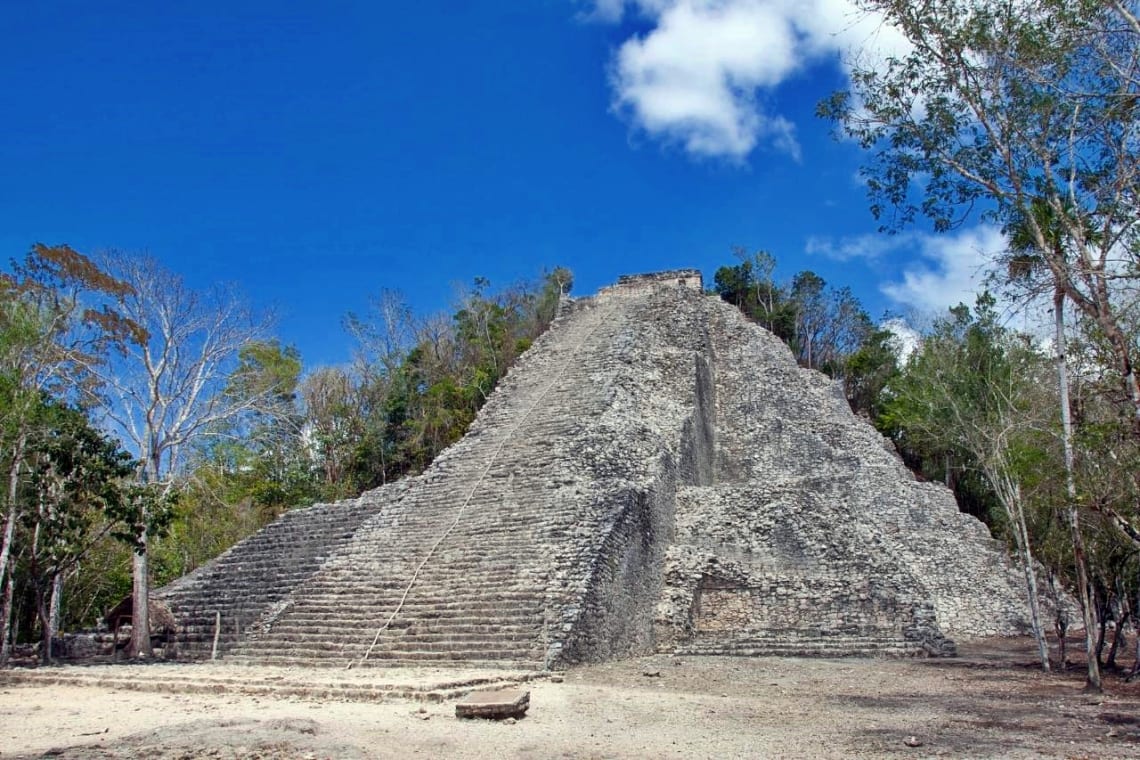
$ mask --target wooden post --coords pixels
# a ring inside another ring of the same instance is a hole
[[[217,659],[221,624],[221,616],[220,611],[216,612],[215,627],[212,650],[211,659],[213,661]]]

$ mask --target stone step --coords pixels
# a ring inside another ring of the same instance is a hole
[[[309,609],[336,610],[346,607],[371,610],[389,608],[404,600],[405,605],[446,604],[456,605],[509,603],[524,606],[539,604],[546,594],[523,588],[506,588],[493,584],[483,588],[470,589],[468,593],[449,593],[454,584],[446,582],[418,584],[410,588],[392,589],[385,593],[366,590],[355,591],[337,590],[333,588],[303,588],[288,599],[294,609]],[[211,607],[206,607],[201,611],[206,612]]]
[[[412,629],[418,632],[448,631],[457,634],[513,635],[533,633],[541,628],[539,616],[522,616],[510,618],[500,618],[501,623],[484,617],[468,616],[453,618],[427,619],[395,619],[389,626],[390,630],[402,632]],[[330,619],[312,620],[289,618],[274,622],[271,627],[273,634],[334,632],[344,630],[377,630],[387,619],[351,620]]]
[[[241,667],[237,658],[226,658],[225,663],[249,673],[231,678],[211,676],[188,677],[181,670],[178,677],[144,676],[137,673],[120,676],[109,673],[90,674],[62,669],[44,669],[33,671],[10,672],[4,679],[4,683],[77,686],[160,693],[230,694],[321,701],[329,700],[379,703],[400,701],[431,702],[453,701],[479,689],[500,688],[532,680],[532,674],[506,673],[501,677],[485,675],[460,679],[443,678],[423,685],[367,682],[359,679],[337,678],[331,676],[335,671],[330,668],[300,674],[285,673],[267,678],[254,677],[252,668]],[[535,670],[533,664],[505,663],[489,666],[479,662],[480,667],[497,667],[503,670]],[[292,668],[301,663],[285,660],[279,664]]]
[[[818,636],[801,635],[796,637],[787,638],[778,636],[723,639],[701,638],[678,645],[674,650],[677,654],[700,655],[776,656],[871,656],[879,654],[907,655],[920,652],[922,646],[899,637],[874,638],[868,637]]]
[[[517,661],[537,658],[539,648],[531,644],[501,643],[485,646],[475,646],[459,644],[433,644],[428,646],[401,648],[392,650],[377,643],[369,657],[380,659],[398,659],[410,661],[429,659],[477,662],[483,660],[500,660]],[[354,642],[331,642],[320,640],[309,640],[302,642],[286,642],[251,639],[235,650],[234,654],[254,658],[260,655],[323,659],[336,658],[349,659],[361,657],[372,643],[372,636],[360,638]]]
[[[275,636],[263,638],[251,638],[239,648],[242,653],[285,651],[303,651],[323,655],[365,650],[375,639],[374,653],[386,652],[411,653],[433,652],[442,657],[450,657],[453,652],[465,652],[464,659],[478,659],[485,656],[495,659],[504,659],[480,653],[510,651],[516,653],[532,653],[542,647],[534,636],[523,639],[484,639],[452,640],[446,637],[436,639],[413,637],[390,638],[382,636],[377,640],[372,632],[362,631],[358,636],[284,638]]]
[[[469,623],[453,623],[446,617],[432,619],[418,618],[396,618],[389,621],[388,616],[373,618],[340,618],[318,621],[283,618],[273,622],[263,635],[268,636],[315,636],[357,632],[373,632],[383,628],[393,634],[439,631],[452,632],[463,635],[482,634],[509,636],[540,629],[543,617],[536,615],[524,617],[502,618],[480,618],[477,624],[485,630],[472,631]],[[203,628],[195,631],[189,631],[186,635],[213,636],[212,629]],[[265,630],[258,627],[253,627],[246,630]]]
[[[300,626],[275,627],[263,632],[254,633],[248,641],[297,641],[322,640],[343,642],[366,639],[371,642],[378,635],[386,641],[409,640],[437,641],[534,642],[544,634],[537,625],[529,630],[515,630],[499,632],[474,632],[444,628],[428,631],[408,633],[405,629],[392,628],[382,629],[382,624],[332,627],[316,630]]]
[[[320,658],[337,657],[359,657],[372,646],[372,656],[390,658],[400,658],[409,653],[408,657],[412,659],[423,659],[425,652],[435,653],[436,657],[448,659],[464,659],[473,661],[481,659],[540,659],[545,648],[533,640],[520,642],[503,642],[499,641],[443,642],[438,641],[391,643],[382,639],[373,643],[373,637],[369,635],[350,640],[249,640],[229,652],[251,657],[284,655]]]
[[[440,597],[419,599],[409,597],[397,613],[396,598],[386,604],[372,603],[365,605],[354,604],[347,601],[333,602],[323,598],[311,600],[297,600],[293,608],[282,614],[278,620],[293,619],[315,621],[319,618],[328,619],[364,620],[386,618],[396,611],[398,617],[406,619],[429,619],[461,615],[465,617],[478,615],[490,621],[504,622],[508,618],[526,619],[542,613],[542,601],[533,597],[521,597],[514,599],[448,599],[445,595]]]
[[[455,663],[475,663],[487,661],[502,661],[511,662],[538,661],[540,653],[533,647],[510,647],[500,646],[493,648],[468,648],[456,646],[440,650],[435,648],[418,650],[410,649],[395,651],[385,651],[378,647],[369,656],[369,660],[389,660],[407,662],[430,662],[449,661]]]
[[[498,660],[483,659],[466,661],[449,658],[422,658],[414,660],[360,658],[318,659],[277,655],[268,655],[260,656],[235,653],[226,657],[223,662],[239,666],[265,666],[289,668],[312,668],[319,671],[329,669],[359,669],[380,668],[389,669],[402,667],[455,669],[460,668],[473,668],[512,671],[526,670],[538,671],[543,669],[543,663],[540,659]]]
[[[394,646],[407,646],[409,641],[421,646],[427,646],[435,642],[455,644],[498,646],[508,644],[523,644],[534,645],[542,636],[541,628],[535,627],[528,631],[498,632],[466,632],[443,629],[432,631],[415,631],[411,632],[387,631],[381,634],[380,640]]]
[[[672,652],[679,655],[698,656],[782,657],[814,657],[829,658],[852,657],[899,657],[918,656],[923,654],[922,647],[844,647],[836,645],[814,647],[800,644],[796,645],[754,647],[725,647],[721,648],[707,647],[698,648],[678,647]]]
[[[414,589],[431,585],[455,587],[472,596],[505,592],[515,593],[533,588],[536,582],[547,580],[544,575],[521,576],[515,573],[499,572],[488,575],[454,572],[449,569],[432,572],[425,568],[410,586]],[[403,577],[384,580],[362,580],[354,585],[350,591],[344,587],[343,581],[354,576],[347,575],[339,577],[330,577],[323,575],[305,584],[306,594],[334,593],[343,595],[352,594],[359,597],[401,594],[409,587],[409,578]],[[525,589],[517,589],[511,587],[522,584]]]

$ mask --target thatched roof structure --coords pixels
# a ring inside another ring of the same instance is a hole
[[[172,633],[176,631],[177,623],[172,613],[164,604],[157,600],[151,599],[148,606],[152,633]],[[133,595],[129,595],[104,615],[104,620],[109,628],[113,629],[120,625],[131,622],[133,611]]]

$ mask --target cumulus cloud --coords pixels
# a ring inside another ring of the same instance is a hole
[[[856,48],[865,56],[881,58],[906,48],[901,36],[874,17],[856,10],[849,0],[593,0],[593,18],[617,22],[630,12],[649,23],[649,31],[624,41],[616,53],[610,71],[615,110],[627,117],[633,126],[654,137],[679,144],[691,154],[741,160],[762,142],[798,159],[800,150],[792,122],[764,107],[762,100],[802,68]]]
[[[987,269],[995,255],[1006,249],[1007,243],[999,228],[991,225],[979,226],[950,235],[915,235],[910,240],[915,245],[914,258],[904,269],[901,281],[883,283],[879,290],[897,303],[923,311],[940,313],[959,303],[973,304],[977,293],[982,289]]]

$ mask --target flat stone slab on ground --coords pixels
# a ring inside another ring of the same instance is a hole
[[[496,691],[478,691],[472,693],[456,704],[456,717],[461,718],[488,718],[492,719],[521,718],[526,712],[529,706],[530,692],[518,690],[498,690]]]

